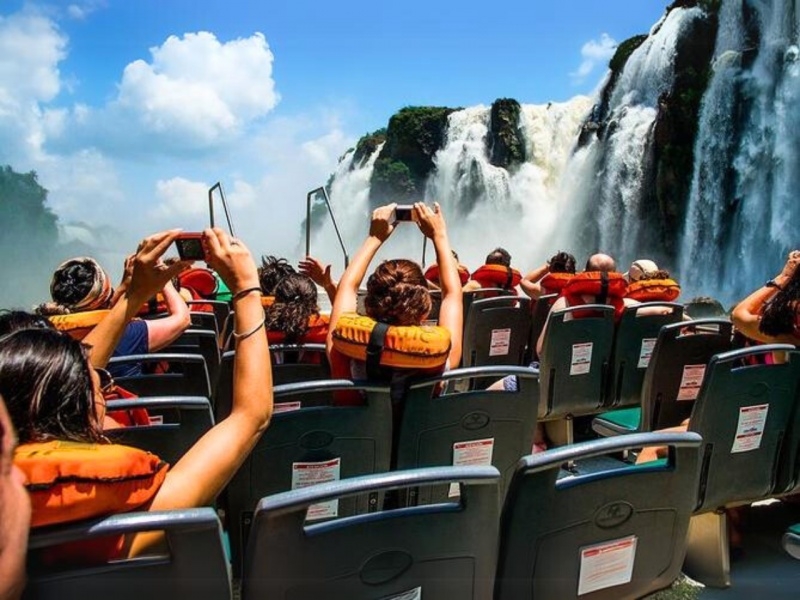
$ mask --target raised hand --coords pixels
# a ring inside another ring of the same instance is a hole
[[[154,234],[144,239],[139,245],[136,254],[126,260],[126,273],[123,284],[127,278],[127,295],[139,302],[144,302],[161,290],[171,279],[191,265],[191,261],[179,261],[169,266],[165,265],[161,258],[167,249],[180,233],[179,228]],[[127,275],[128,268],[131,276]]]
[[[393,219],[394,211],[397,205],[396,203],[387,205],[376,208],[373,212],[370,227],[369,234],[374,237],[383,242],[389,237],[394,230],[394,226]]]
[[[234,295],[246,289],[259,288],[259,280],[256,264],[248,248],[238,239],[229,237],[226,232],[219,228],[208,228],[203,233],[203,244],[205,251],[207,264],[218,273]]]
[[[331,268],[330,264],[324,266],[319,260],[312,256],[308,256],[299,262],[298,266],[299,272],[307,276],[316,284],[324,287],[332,283]]]
[[[446,235],[446,225],[443,213],[439,204],[435,201],[433,209],[425,203],[417,202],[414,206],[415,219],[421,231],[424,235],[432,240],[438,235]]]

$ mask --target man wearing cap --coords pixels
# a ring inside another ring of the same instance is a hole
[[[630,282],[634,282],[639,280],[645,276],[649,276],[660,270],[654,261],[647,259],[638,259],[632,263],[627,273],[625,273],[626,279]]]

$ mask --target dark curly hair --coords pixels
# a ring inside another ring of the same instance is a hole
[[[283,332],[287,343],[296,343],[309,331],[309,320],[312,316],[319,315],[319,308],[317,302],[317,288],[309,276],[297,273],[291,273],[280,280],[274,290],[275,302],[266,309],[266,326],[268,330]]]
[[[759,330],[766,335],[774,336],[786,334],[798,335],[800,328],[800,267],[794,271],[790,280],[764,306],[759,324]]]
[[[44,441],[55,439],[83,442],[97,442],[103,440],[102,426],[95,410],[94,388],[85,346],[69,336],[55,330],[38,328],[19,330],[0,338],[0,394],[4,399],[21,443]]]
[[[366,314],[377,321],[392,325],[419,325],[430,312],[432,307],[431,297],[422,270],[418,264],[410,260],[402,259],[386,260],[378,266],[368,280],[365,301]]]
[[[261,265],[258,270],[259,276],[259,281],[263,294],[267,296],[274,296],[277,284],[285,277],[296,272],[295,268],[285,259],[273,256],[262,256],[261,261]]]
[[[569,273],[574,274],[576,271],[576,264],[575,257],[571,254],[563,251],[559,251],[549,259],[549,272],[556,273]]]

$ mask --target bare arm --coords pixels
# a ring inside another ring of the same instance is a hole
[[[167,346],[176,340],[190,325],[191,321],[189,308],[182,296],[177,292],[172,283],[168,281],[162,292],[169,315],[162,318],[145,321],[148,332],[148,348],[150,352],[155,352]]]
[[[328,335],[326,343],[327,353],[330,359],[333,350],[332,335],[340,316],[345,313],[356,311],[358,289],[373,258],[382,244],[391,235],[395,224],[388,222],[397,204],[391,204],[376,209],[373,212],[369,235],[358,250],[340,279],[330,318]]]
[[[148,510],[156,510],[196,507],[210,504],[221,491],[244,461],[270,422],[273,406],[273,390],[269,350],[265,333],[258,325],[263,323],[264,316],[256,266],[249,251],[241,242],[232,243],[223,230],[214,228],[204,231],[209,265],[219,273],[235,297],[235,331],[239,334],[253,333],[237,340],[234,374],[232,413],[201,437],[171,469]],[[131,554],[135,555],[161,538],[161,535],[137,535]],[[252,292],[237,296],[241,292],[252,288]]]
[[[163,288],[170,279],[186,268],[191,263],[179,262],[168,267],[161,262],[160,258],[181,230],[171,230],[152,235],[143,241],[132,261],[130,282],[108,314],[83,340],[90,348],[89,359],[92,366],[100,368],[105,366],[122,337],[126,325],[136,314],[143,304],[159,290]]]
[[[438,325],[446,328],[450,331],[451,346],[448,362],[450,369],[457,368],[461,360],[463,328],[463,309],[462,290],[456,261],[452,254],[446,228],[444,216],[438,203],[435,203],[433,209],[423,203],[416,203],[414,208],[418,225],[425,236],[432,240],[436,252],[442,298],[438,321]]]
[[[538,299],[543,293],[543,288],[539,282],[549,271],[549,264],[545,262],[545,264],[529,272],[520,282],[520,287],[525,294],[534,299]]]

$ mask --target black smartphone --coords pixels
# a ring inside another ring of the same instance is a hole
[[[397,205],[395,209],[395,217],[394,221],[399,222],[414,221],[414,209],[413,205]]]
[[[180,260],[205,260],[205,253],[202,244],[202,233],[182,233],[175,239],[175,243]]]

